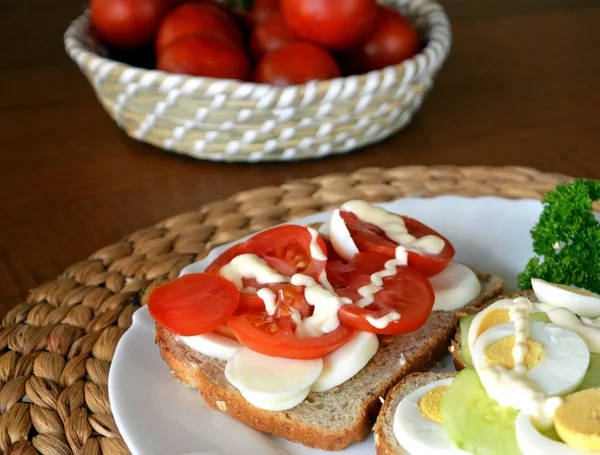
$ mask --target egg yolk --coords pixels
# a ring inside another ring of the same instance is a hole
[[[477,333],[477,338],[484,332],[492,327],[505,323],[510,322],[510,314],[508,309],[502,309],[498,310],[494,310],[490,312],[483,318],[479,325]]]
[[[557,409],[554,416],[554,423],[556,431],[562,440],[570,446],[585,451],[595,451],[600,450],[600,389],[588,389],[574,393],[566,397],[563,402]]]
[[[448,389],[449,385],[445,386],[441,386],[431,390],[424,395],[418,402],[418,406],[422,414],[429,419],[435,422],[442,424],[444,423],[440,408],[440,400]]]
[[[512,351],[515,345],[515,336],[513,335],[501,339],[487,346],[484,352],[485,359],[489,365],[500,365],[510,370],[513,369],[515,365]],[[524,364],[528,370],[535,368],[540,361],[544,351],[543,345],[531,339],[527,339],[527,353],[524,360]]]

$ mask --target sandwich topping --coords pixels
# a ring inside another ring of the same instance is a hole
[[[481,292],[480,283],[471,269],[452,261],[455,253],[451,243],[434,230],[414,219],[392,213],[363,201],[350,201],[340,207],[320,230],[298,225],[284,225],[263,231],[229,248],[208,265],[203,273],[188,274],[155,289],[150,296],[148,306],[155,321],[196,352],[226,360],[225,376],[251,404],[264,409],[277,410],[289,409],[302,402],[311,391],[322,392],[342,384],[363,369],[378,350],[378,335],[396,335],[415,331],[421,327],[434,309],[453,310],[470,302]]]
[[[600,454],[600,344],[600,327],[583,323],[586,317],[576,313],[583,308],[585,313],[593,316],[600,313],[600,304],[596,307],[586,304],[588,293],[577,290],[571,292],[561,287],[562,301],[546,292],[536,296],[539,302],[522,297],[500,300],[475,316],[461,321],[463,360],[468,366],[454,378],[431,384],[416,390],[402,400],[395,411],[394,432],[399,442],[411,455],[463,453],[505,455],[579,455]],[[418,412],[420,417],[409,422],[408,417]]]

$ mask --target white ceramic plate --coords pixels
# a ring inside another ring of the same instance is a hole
[[[208,407],[197,391],[185,387],[172,377],[167,366],[161,359],[154,341],[155,334],[153,321],[145,307],[134,313],[132,325],[118,344],[110,371],[109,382],[110,401],[117,425],[126,443],[134,455],[316,455],[330,453],[259,433],[219,412]],[[451,196],[444,196],[432,199],[409,198],[381,205],[388,210],[409,215],[435,228],[452,242],[457,252],[456,259],[482,270],[494,271],[506,280],[506,292],[516,290],[516,277],[533,253],[529,231],[538,219],[543,206],[536,200],[508,200],[490,197],[473,199]],[[338,453],[345,455],[375,455],[373,437]],[[181,274],[200,271],[229,245],[216,249],[202,261],[186,267]],[[329,214],[323,213],[293,222],[304,224],[326,220]]]

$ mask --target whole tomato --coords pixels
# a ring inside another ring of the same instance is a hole
[[[248,12],[248,16],[251,22],[256,25],[271,16],[271,15],[279,13],[281,9],[280,0],[255,0],[252,6]]]
[[[256,60],[260,60],[264,55],[281,47],[287,44],[298,40],[287,24],[285,20],[280,14],[276,14],[257,24],[252,33],[250,39],[250,48],[252,55]]]
[[[260,61],[255,70],[254,77],[255,82],[284,86],[303,84],[312,80],[325,80],[339,77],[341,73],[339,66],[333,57],[325,50],[313,44],[304,42],[293,42],[269,53]]]
[[[171,4],[171,0],[90,0],[91,22],[102,40],[109,44],[122,49],[135,49],[150,44],[153,40],[163,18],[168,11]]]
[[[245,53],[235,45],[216,37],[208,35],[183,35],[166,45],[158,56],[157,69],[169,72],[198,76],[245,80],[249,79],[250,71],[250,62]]]
[[[304,40],[318,44],[329,49],[335,50],[351,48],[367,37],[372,29],[377,12],[377,5],[376,0],[281,0],[282,12],[290,27],[296,35]]]
[[[223,7],[219,5],[214,6],[213,2],[205,1],[183,4],[171,11],[165,18],[159,28],[156,40],[156,50],[158,54],[170,43],[179,37],[191,34],[199,34],[215,36],[221,39],[241,48],[243,47],[243,37],[241,32]]]
[[[418,33],[410,21],[397,11],[389,7],[381,6],[378,11],[372,34],[363,42],[353,49],[340,53],[338,57],[345,72],[351,74],[361,74],[371,71],[381,69],[388,66],[398,64],[407,59],[412,57],[419,52],[420,48]]]

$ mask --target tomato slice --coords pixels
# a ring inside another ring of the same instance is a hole
[[[322,357],[334,351],[347,342],[354,333],[352,329],[342,324],[332,332],[319,337],[309,338],[298,338],[295,334],[295,324],[289,316],[269,316],[265,311],[254,311],[230,317],[228,323],[238,339],[243,345],[257,352],[270,356],[297,359],[313,359]]]
[[[298,272],[317,279],[320,272],[324,270],[327,259],[327,248],[322,238],[318,236],[314,245],[323,253],[323,259],[312,257],[311,250],[312,237],[308,227],[296,225],[283,225],[258,233],[248,241],[252,251],[263,259],[272,267],[282,274],[290,277]]]
[[[383,279],[383,288],[374,294],[374,302],[366,307],[362,307],[355,303],[341,307],[338,312],[339,319],[345,325],[354,329],[379,334],[395,335],[415,331],[424,324],[432,311],[435,298],[433,289],[429,281],[422,273],[415,269],[407,266],[396,266],[396,274]],[[372,252],[358,253],[348,264],[341,261],[335,261],[328,264],[327,271],[329,281],[339,295],[351,298],[354,302],[358,302],[362,297],[358,292],[359,288],[372,282],[369,276],[384,269],[386,262],[391,259],[384,254]],[[401,316],[399,320],[393,321],[383,328],[376,328],[368,321],[367,317],[378,319],[386,316],[392,312],[398,312]]]
[[[171,332],[184,336],[193,336],[209,332],[226,323],[238,305],[239,299],[239,292],[233,283],[219,276],[205,273],[198,273],[185,275],[158,287],[154,289],[149,298],[148,305],[149,312],[156,322]]]
[[[443,250],[437,255],[428,255],[422,254],[412,251],[408,251],[408,264],[421,272],[426,276],[433,276],[443,271],[455,255],[455,250],[451,243],[444,237],[436,231],[415,219],[406,216],[402,216],[408,231],[412,235],[418,239],[427,235],[434,235],[443,239],[445,243]],[[340,211],[340,214],[346,225],[359,251],[372,251],[381,253],[391,257],[395,257],[395,250],[398,244],[386,236],[382,229],[370,223],[365,222],[359,219],[354,213],[346,211]]]
[[[219,274],[220,269],[231,262],[234,258],[242,254],[256,254],[282,275],[290,277],[297,273],[302,273],[317,279],[320,273],[324,270],[328,252],[327,245],[319,235],[313,245],[313,249],[318,247],[326,259],[318,258],[313,258],[311,252],[312,236],[307,227],[295,225],[283,225],[259,233],[247,241],[234,245],[219,256],[206,268],[206,273]],[[264,309],[264,303],[255,292],[265,286],[277,293],[286,287],[286,283],[278,284],[262,284],[254,279],[243,279],[244,288],[240,293],[240,301],[237,313],[255,309]]]

